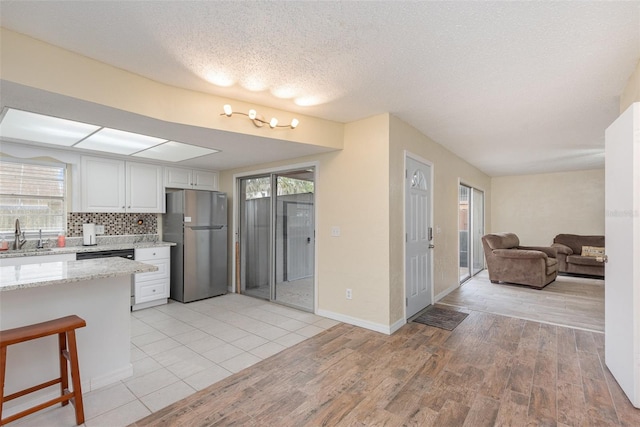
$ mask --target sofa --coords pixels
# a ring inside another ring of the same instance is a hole
[[[540,289],[554,281],[557,276],[558,268],[555,249],[550,247],[520,246],[519,238],[514,233],[493,233],[482,236],[482,240],[490,281],[494,283],[503,282],[524,285]]]
[[[598,235],[587,235],[559,234],[554,238],[552,246],[557,251],[558,269],[560,273],[564,273],[604,277],[604,264],[601,258],[604,254],[605,240],[604,236]]]

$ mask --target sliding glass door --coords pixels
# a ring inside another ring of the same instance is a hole
[[[484,269],[484,256],[481,239],[484,233],[484,194],[482,191],[460,183],[459,188],[458,213],[459,237],[459,272],[460,284]]]
[[[241,292],[251,296],[261,298],[310,311],[314,310],[315,206],[314,169],[310,168],[239,179],[240,200],[239,255],[239,275]]]

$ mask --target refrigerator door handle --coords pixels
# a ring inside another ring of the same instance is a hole
[[[224,226],[220,225],[216,226],[189,226],[187,227],[195,231],[200,230],[216,230],[224,228]]]

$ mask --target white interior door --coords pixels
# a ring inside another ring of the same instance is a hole
[[[405,258],[406,317],[409,318],[432,303],[432,288],[431,279],[432,263],[430,253],[430,247],[432,235],[431,230],[431,166],[406,156],[405,209],[406,237]]]
[[[605,267],[605,363],[634,406],[640,407],[640,266],[638,260],[640,256],[640,103],[636,103],[627,110],[606,130],[605,160],[605,240],[608,262]]]

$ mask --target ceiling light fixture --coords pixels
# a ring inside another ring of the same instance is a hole
[[[291,120],[290,124],[284,125],[278,125],[278,119],[274,117],[269,121],[266,120],[261,116],[257,114],[256,110],[252,109],[249,110],[248,114],[246,113],[233,111],[232,107],[228,104],[223,105],[223,110],[224,112],[219,115],[226,115],[228,118],[235,114],[238,114],[246,116],[253,122],[256,127],[261,127],[267,123],[272,129],[277,128],[288,128],[295,129],[299,124],[299,120],[295,118]]]

